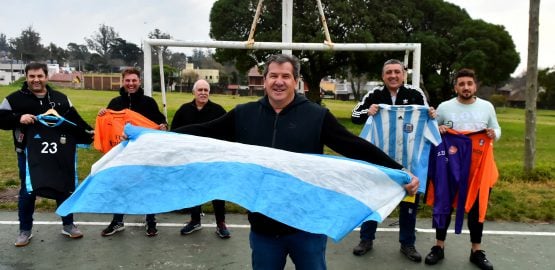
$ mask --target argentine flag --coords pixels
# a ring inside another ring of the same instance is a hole
[[[392,211],[405,195],[402,185],[410,182],[410,176],[403,171],[386,168],[361,161],[332,156],[295,153],[272,148],[229,142],[208,138],[153,130],[127,125],[125,131],[129,139],[117,145],[92,166],[91,173],[68,199],[55,211],[60,217],[75,212],[141,214],[160,213],[194,206],[216,199],[234,202],[253,212],[258,212],[293,227],[313,233],[324,234],[338,241],[363,222],[371,219],[380,222]]]
[[[432,144],[436,146],[441,143],[441,135],[439,131],[437,121],[429,117],[428,113],[429,107],[420,105],[397,105],[379,104],[380,109],[374,116],[369,117],[362,130],[360,136],[380,148],[389,156],[401,164],[417,177],[420,181],[418,192],[425,193],[426,187],[430,149]]]

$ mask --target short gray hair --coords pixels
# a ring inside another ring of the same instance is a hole
[[[398,64],[402,66],[403,72],[404,72],[406,68],[404,64],[404,63],[397,59],[390,59],[386,61],[385,61],[382,68],[382,75],[385,69],[386,65]]]
[[[287,63],[291,63],[293,67],[293,74],[296,81],[300,76],[300,63],[297,57],[293,56],[294,55],[280,54],[274,54],[276,55],[271,55],[267,60],[265,64],[265,66],[263,74],[264,78],[266,77],[269,71],[268,70],[269,65],[274,62],[280,64]]]
[[[196,81],[193,86],[193,91],[197,91],[196,90],[198,86],[199,82],[203,81],[207,83],[208,85],[208,89],[210,92],[210,83],[208,83],[208,81],[201,79],[200,79]]]

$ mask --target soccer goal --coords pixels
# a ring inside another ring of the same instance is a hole
[[[321,43],[294,43],[272,42],[225,41],[184,41],[164,39],[145,39],[143,44],[144,60],[144,87],[145,95],[152,96],[152,49],[156,46],[203,48],[242,49],[271,50],[283,50],[290,51],[294,50],[333,51],[405,51],[404,64],[412,69],[411,80],[411,84],[418,87],[420,82],[421,43],[335,43],[331,44]],[[164,114],[167,115],[166,100],[163,70],[163,56],[161,52],[158,54],[159,60]],[[412,54],[412,65],[409,65],[409,58],[411,52]]]

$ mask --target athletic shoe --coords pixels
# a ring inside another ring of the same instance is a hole
[[[433,265],[437,264],[440,260],[444,259],[444,249],[439,246],[433,246],[431,249],[430,253],[426,256],[425,260],[425,264],[429,265]]]
[[[353,254],[359,256],[361,256],[365,254],[373,248],[373,240],[360,240],[359,244],[353,249]]]
[[[62,230],[61,233],[71,238],[75,239],[83,237],[83,233],[73,224],[69,224],[71,225],[64,225]]]
[[[418,251],[415,249],[414,245],[401,245],[400,252],[405,255],[408,259],[413,261],[416,262],[421,262],[422,258]]]
[[[25,246],[29,244],[31,239],[33,236],[30,230],[21,230],[16,240],[15,245],[17,247],[21,247]]]
[[[146,229],[146,235],[150,237],[156,236],[158,234],[158,230],[156,228],[156,222],[147,222]]]
[[[216,232],[216,233],[219,237],[223,239],[227,239],[230,238],[230,233],[226,226],[227,225],[223,222],[219,222],[221,223],[217,223]]]
[[[192,233],[198,230],[202,229],[200,222],[197,222],[191,221],[185,225],[181,230],[181,235],[187,235]]]
[[[473,252],[471,249],[470,259],[469,257],[470,262],[471,262],[483,270],[493,270],[493,266],[491,262],[486,258],[485,251],[481,250],[477,250]]]
[[[121,231],[125,230],[124,223],[122,222],[118,222],[112,221],[108,226],[108,227],[104,229],[101,233],[102,236],[109,236]]]

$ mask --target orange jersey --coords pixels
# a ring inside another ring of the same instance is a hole
[[[487,210],[490,190],[496,182],[499,176],[493,153],[493,139],[488,137],[484,130],[476,132],[459,132],[449,129],[448,132],[454,134],[463,134],[472,140],[472,146],[471,163],[468,176],[468,186],[464,208],[467,214],[470,210],[478,197],[479,199],[479,222],[484,222]],[[428,189],[426,195],[426,204],[433,206],[435,201],[433,181],[428,181]],[[457,205],[458,200],[455,196],[452,207],[457,208],[462,206]]]
[[[487,134],[483,131],[478,132],[466,133],[466,134],[472,141],[472,160],[470,169],[468,190],[465,208],[466,212],[470,211],[476,199],[479,198],[479,222],[484,222],[488,205],[490,190],[496,182],[499,176],[493,153],[493,139],[487,136]]]
[[[133,125],[155,129],[159,129],[159,125],[138,113],[128,109],[117,111],[107,109],[105,115],[96,117],[94,140],[94,148],[104,153],[105,153],[121,142],[122,137],[125,124],[129,123]]]

